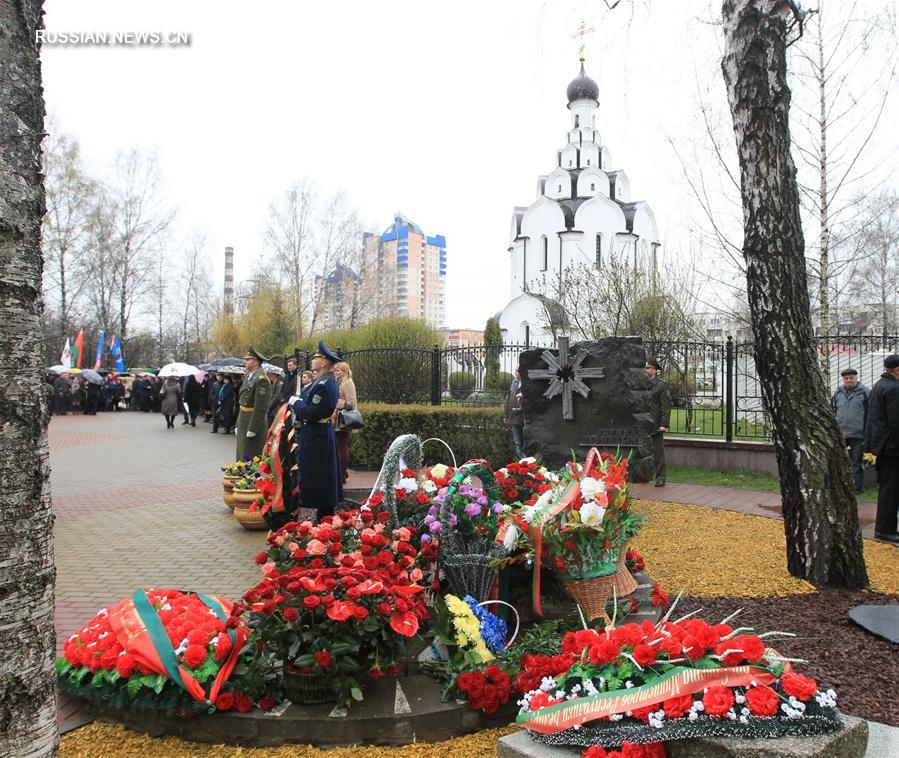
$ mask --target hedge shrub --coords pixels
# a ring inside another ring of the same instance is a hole
[[[448,382],[450,392],[453,398],[457,400],[463,400],[467,399],[474,389],[476,382],[474,374],[466,371],[452,372],[449,376]]]
[[[350,434],[349,442],[350,464],[352,468],[366,470],[379,470],[388,446],[398,436],[408,433],[417,434],[423,440],[433,437],[441,438],[451,446],[459,465],[472,458],[485,458],[495,467],[500,467],[514,459],[510,433],[502,422],[502,408],[484,408],[363,403],[359,407],[365,422],[364,428]],[[451,464],[449,453],[438,443],[429,443],[424,446],[425,463],[432,464],[440,462]]]

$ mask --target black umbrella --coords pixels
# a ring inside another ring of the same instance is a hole
[[[214,373],[219,372],[222,368],[230,366],[238,366],[243,367],[245,363],[244,359],[235,357],[224,357],[212,362],[205,370],[210,373]]]

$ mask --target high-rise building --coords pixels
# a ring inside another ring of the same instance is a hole
[[[326,276],[315,276],[315,312],[313,330],[318,331],[329,331],[352,328],[364,324],[364,318],[361,285],[361,280],[358,274],[349,267],[338,264],[332,272]]]
[[[445,296],[447,264],[446,241],[443,235],[428,236],[412,221],[397,213],[392,224],[381,234],[365,233],[363,237],[363,280],[364,322],[391,316],[425,320],[430,325],[441,328],[445,322]]]
[[[224,312],[228,315],[232,315],[234,311],[234,249],[230,246],[225,246],[225,253],[224,296],[223,300]]]

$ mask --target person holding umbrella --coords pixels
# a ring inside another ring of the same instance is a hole
[[[161,411],[164,415],[167,423],[167,428],[174,429],[174,420],[180,410],[181,400],[181,395],[180,384],[177,376],[170,374],[165,380],[159,393],[161,400]]]
[[[271,382],[261,369],[262,364],[268,361],[251,346],[244,359],[247,373],[239,393],[239,410],[237,428],[236,461],[261,455],[266,439],[268,409],[272,391]]]

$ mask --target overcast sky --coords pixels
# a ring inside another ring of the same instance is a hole
[[[248,278],[261,266],[267,206],[294,180],[307,175],[323,193],[344,189],[371,230],[381,231],[400,210],[430,234],[446,234],[449,260],[447,311],[448,326],[479,328],[509,297],[508,233],[513,206],[533,202],[538,175],[550,173],[569,122],[564,89],[578,71],[577,41],[571,38],[582,18],[594,29],[587,42],[587,70],[600,86],[599,128],[616,164],[630,175],[635,199],[645,199],[653,207],[667,254],[705,256],[710,267],[712,251],[698,251],[690,232],[695,214],[671,143],[685,147],[698,132],[697,91],[709,83],[719,108],[726,108],[718,65],[720,52],[713,20],[720,3],[703,0],[627,4],[608,14],[602,2],[539,2],[535,0],[459,0],[453,3],[382,1],[236,3],[230,0],[45,0],[48,31],[188,32],[191,46],[127,47],[45,46],[42,53],[46,107],[79,142],[91,169],[100,173],[119,149],[137,146],[158,151],[167,194],[179,210],[178,229],[183,238],[196,229],[207,233],[216,287],[221,287],[224,245],[235,247],[237,280]]]

